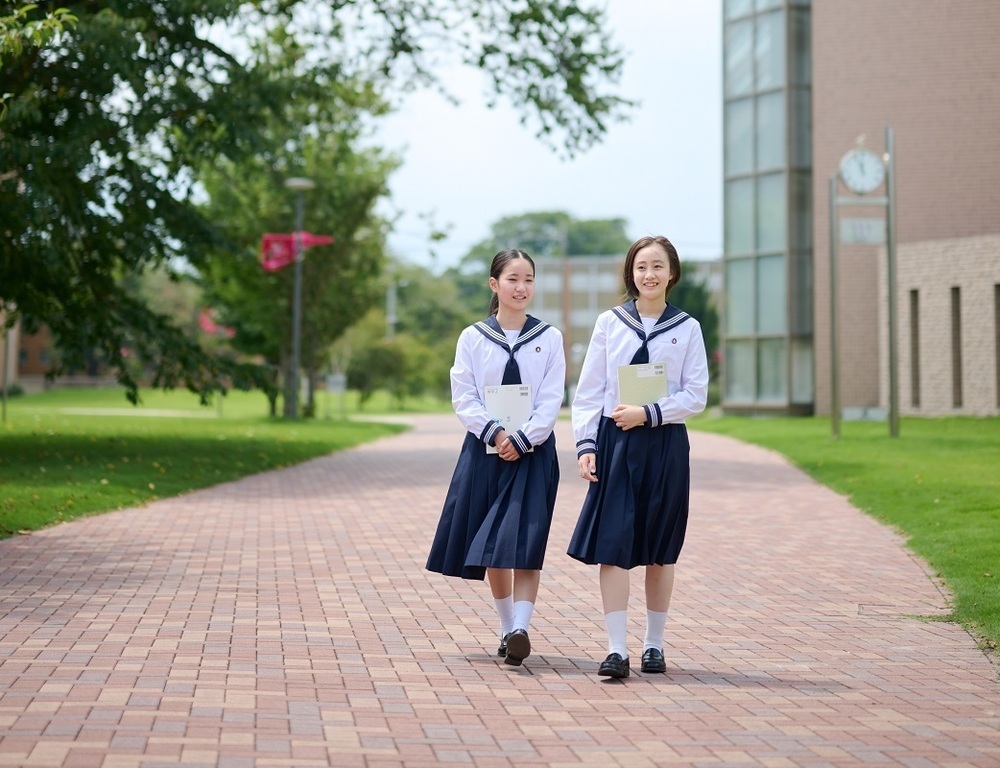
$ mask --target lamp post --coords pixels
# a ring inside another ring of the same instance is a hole
[[[303,237],[304,223],[304,191],[313,189],[316,185],[312,179],[301,177],[293,177],[285,180],[284,186],[296,192],[295,260],[294,265],[292,364],[290,395],[290,402],[287,410],[292,419],[298,419],[299,374],[301,353],[302,275],[302,265],[304,257]]]
[[[896,229],[895,176],[895,135],[891,126],[885,126],[885,153],[883,159],[886,169],[886,241],[887,263],[888,319],[887,329],[888,335],[889,396],[889,420],[891,437],[898,437],[899,431],[898,358],[896,331]]]

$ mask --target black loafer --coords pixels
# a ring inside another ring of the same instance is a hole
[[[531,649],[530,639],[526,630],[522,629],[516,629],[507,636],[507,652],[505,658],[505,663],[511,665],[518,666],[530,655]]]
[[[623,659],[621,655],[617,653],[611,653],[607,657],[600,665],[598,672],[598,676],[605,676],[615,678],[624,678],[629,676],[630,672],[630,666],[628,657]]]
[[[500,644],[497,650],[497,656],[501,658],[506,657],[508,649],[507,642],[509,634],[503,636]]]
[[[665,673],[666,669],[665,659],[661,650],[656,648],[649,648],[643,652],[641,664],[641,671],[644,673]]]

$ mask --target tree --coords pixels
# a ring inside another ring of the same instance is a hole
[[[450,389],[449,372],[454,359],[456,341],[463,328],[481,317],[483,312],[468,313],[459,299],[455,283],[447,276],[437,276],[422,266],[397,263],[387,269],[386,305],[390,291],[396,292],[395,321],[391,325],[382,307],[374,307],[337,342],[333,356],[336,368],[347,373],[349,386],[363,393],[363,402],[375,391],[381,389],[392,393],[400,405],[404,397],[413,397],[430,393],[439,397],[448,397]],[[399,359],[390,364],[382,354],[392,349]]]
[[[471,312],[460,299],[457,285],[447,276],[436,276],[420,266],[396,267],[398,279],[398,320],[395,330],[410,340],[411,359],[413,364],[407,383],[407,394],[414,395],[430,392],[447,397],[450,390],[449,374],[454,358],[456,341],[463,328],[484,316],[488,299],[488,287],[482,286],[480,308]]]
[[[5,11],[5,15],[0,15],[0,62],[21,56],[26,48],[43,48],[59,37],[62,32],[71,28],[78,22],[77,17],[64,8],[56,8],[41,15],[35,13],[38,5],[24,2],[20,7],[7,10],[4,6],[0,6]],[[0,93],[0,116],[5,109],[8,93]]]
[[[375,82],[385,94],[430,85],[442,44],[488,75],[495,98],[511,98],[540,137],[570,154],[589,148],[630,105],[607,90],[620,76],[622,57],[607,35],[604,14],[569,0],[525,0],[512,4],[480,0],[442,0],[432,4],[299,0],[205,0],[199,3],[41,2],[13,13],[1,11],[0,76],[4,109],[0,132],[0,210],[4,211],[0,249],[0,306],[13,321],[20,315],[28,329],[47,323],[69,367],[97,348],[135,401],[138,383],[125,364],[125,349],[148,364],[154,386],[185,386],[204,395],[226,386],[274,388],[267,369],[230,361],[213,354],[121,287],[121,276],[155,267],[173,270],[181,263],[199,268],[223,243],[223,230],[199,208],[198,169],[211,162],[238,163],[267,148],[263,130],[289,101],[314,102],[334,81]],[[245,43],[281,29],[292,29],[305,51],[294,71],[271,67]],[[220,28],[230,33],[226,43],[218,42]]]
[[[233,248],[212,249],[199,272],[206,301],[218,311],[221,321],[237,331],[232,343],[240,351],[262,357],[272,369],[281,371],[285,392],[285,417],[292,417],[292,356],[294,264],[275,273],[262,270],[259,254],[262,232],[291,232],[295,223],[295,197],[282,184],[290,176],[305,176],[316,182],[316,188],[304,194],[306,230],[334,237],[331,245],[307,248],[302,266],[301,362],[309,383],[305,415],[315,414],[315,393],[320,372],[326,367],[329,346],[379,298],[385,224],[373,214],[376,202],[388,192],[388,177],[398,161],[362,144],[366,116],[384,112],[384,102],[364,83],[341,80],[330,84],[317,101],[287,103],[282,115],[262,128],[268,149],[240,162],[215,162],[200,171],[209,200],[204,207],[205,217],[219,223]],[[282,33],[267,43],[272,66],[293,69],[298,63],[303,51]]]

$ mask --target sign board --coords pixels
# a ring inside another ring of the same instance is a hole
[[[880,245],[886,244],[886,221],[882,218],[840,218],[840,242],[847,244]]]

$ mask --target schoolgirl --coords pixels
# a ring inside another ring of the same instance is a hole
[[[678,252],[666,237],[639,238],[628,250],[623,271],[628,301],[598,316],[585,358],[571,409],[580,476],[591,483],[568,549],[569,556],[586,563],[601,565],[599,578],[608,639],[608,656],[599,666],[598,675],[624,679],[631,672],[627,644],[627,615],[631,568],[645,566],[646,629],[641,666],[642,672],[664,673],[663,637],[673,587],[675,566],[683,545],[688,517],[689,485],[689,444],[684,419],[705,409],[709,381],[707,359],[700,323],[666,301],[670,290],[681,278]],[[667,394],[652,403],[627,404],[620,402],[618,366],[666,362]]]
[[[459,338],[451,374],[452,401],[457,416],[467,431],[434,537],[426,567],[432,571],[471,580],[488,580],[499,617],[499,657],[517,667],[531,652],[529,630],[537,595],[559,478],[554,429],[565,391],[565,358],[561,331],[527,314],[526,309],[534,294],[535,262],[523,250],[507,249],[494,255],[488,284],[493,292],[489,317],[464,329]],[[528,384],[532,400],[530,418],[509,431],[486,410],[485,388],[503,384]],[[486,446],[495,446],[497,453],[488,453]]]

